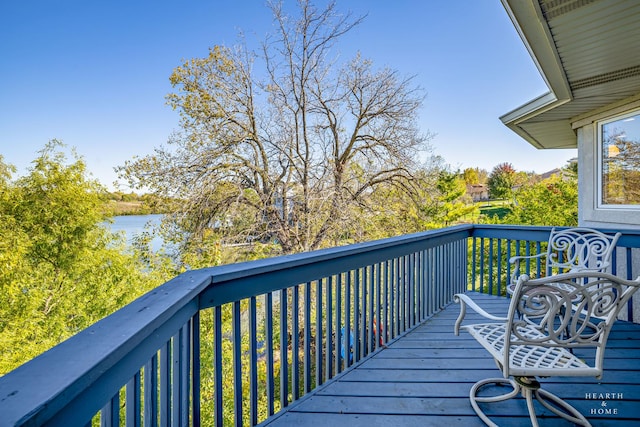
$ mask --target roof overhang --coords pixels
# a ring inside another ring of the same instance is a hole
[[[577,147],[577,137],[572,123],[589,112],[640,94],[640,1],[616,0],[502,0],[505,9],[549,88],[549,92],[506,114],[500,118],[507,126],[534,146],[543,149]]]

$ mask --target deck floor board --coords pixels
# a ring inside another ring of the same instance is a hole
[[[269,427],[292,426],[344,426],[353,427],[400,426],[480,426],[484,425],[473,411],[468,399],[469,390],[477,380],[502,376],[492,359],[473,338],[463,332],[458,336],[453,335],[453,326],[458,314],[458,304],[451,304],[425,322],[360,363],[344,374],[320,387],[263,423]],[[544,388],[561,396],[583,413],[594,426],[623,426],[640,417],[640,325],[617,321],[612,331],[606,356],[604,377],[600,380],[593,378],[551,378],[542,382]],[[484,406],[487,413],[500,425],[530,426],[524,399],[519,398],[506,402]],[[476,294],[485,308],[497,315],[506,314],[508,299]],[[540,426],[567,426],[572,425],[541,407]],[[482,320],[473,313],[467,313],[468,322]]]

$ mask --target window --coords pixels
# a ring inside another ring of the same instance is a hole
[[[640,110],[620,117],[600,123],[598,136],[599,142],[598,146],[599,192],[599,207],[618,208],[628,207],[640,208]]]

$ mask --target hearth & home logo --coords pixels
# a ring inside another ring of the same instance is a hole
[[[614,402],[619,401],[624,399],[623,393],[611,392],[605,393],[585,393],[585,400],[591,400],[600,402],[598,406],[595,406],[589,409],[589,415],[619,415],[619,411]]]

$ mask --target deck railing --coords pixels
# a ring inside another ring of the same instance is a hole
[[[186,272],[0,379],[0,425],[92,425],[117,426],[256,425],[321,384],[331,380],[378,349],[402,335],[449,303],[453,294],[469,289],[503,295],[509,273],[507,259],[521,251],[539,250],[549,236],[550,227],[481,226],[465,225],[377,241],[289,256]],[[630,278],[640,270],[633,263],[633,251],[640,246],[640,234],[628,232],[620,239],[614,267],[617,273]],[[540,265],[527,266],[531,274],[541,269]],[[634,311],[631,303],[627,316],[634,318]]]

